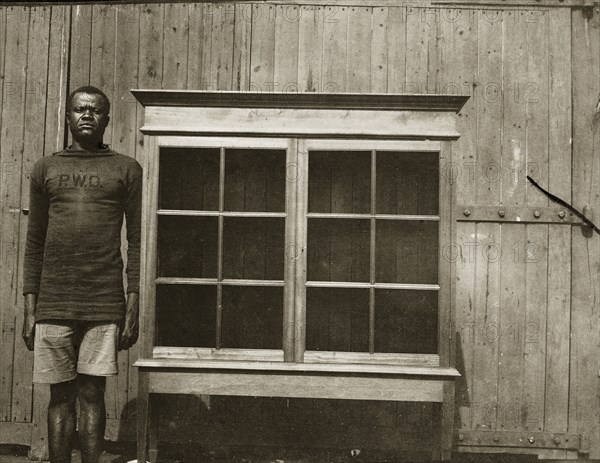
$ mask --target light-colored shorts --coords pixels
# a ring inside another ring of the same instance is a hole
[[[72,380],[76,378],[78,373],[96,376],[109,376],[116,375],[118,371],[117,357],[118,349],[118,327],[117,323],[85,321],[58,320],[50,322],[40,322],[35,325],[34,363],[33,382],[53,384]]]

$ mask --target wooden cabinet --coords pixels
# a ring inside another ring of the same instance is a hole
[[[467,98],[452,96],[198,92],[136,90],[134,94],[145,107],[144,192],[142,290],[142,358],[138,363],[143,390],[162,392],[152,386],[173,389],[154,373],[191,367],[178,383],[196,377],[184,390],[206,391],[199,385],[212,368],[235,370],[236,377],[264,367],[265,375],[286,375],[287,389],[275,391],[265,385],[263,393],[296,397],[300,383],[315,397],[331,397],[322,384],[322,374],[339,380],[339,375],[365,376],[358,395],[338,393],[334,398],[375,398],[379,377],[400,381],[415,378],[413,392],[431,383],[436,392],[385,396],[378,400],[431,400],[442,403],[444,386],[459,374],[453,367],[449,327],[452,320],[452,223],[451,141],[457,138],[454,117]],[[234,396],[242,392],[235,388],[228,390]]]

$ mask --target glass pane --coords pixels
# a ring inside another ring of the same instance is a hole
[[[159,199],[159,209],[205,210],[218,210],[219,178],[219,162],[220,154],[218,149],[198,148],[160,148]]]
[[[311,151],[309,157],[309,174],[308,211],[316,213],[370,213],[371,157],[371,152],[341,152]]]
[[[216,286],[186,285],[158,285],[156,291],[156,346],[201,347],[216,347]]]
[[[369,282],[370,250],[370,220],[331,219],[308,219],[308,268],[307,279],[311,281],[342,281]]]
[[[377,196],[376,213],[381,214],[420,215],[437,215],[439,208],[438,204],[439,194],[439,170],[438,153],[377,152],[377,184],[376,188]]]
[[[224,217],[224,236],[223,250],[224,254],[223,267],[223,279],[266,279],[283,280],[284,270],[284,244],[285,218],[240,218]]]
[[[229,211],[258,212],[285,212],[286,162],[286,150],[277,150],[227,149],[225,155],[225,187],[224,210]]]
[[[361,289],[317,288],[307,288],[306,319],[306,350],[315,350],[350,352],[369,352],[369,290]]]
[[[376,283],[404,283],[437,284],[438,280],[438,222],[385,220],[377,220],[376,225]]]
[[[217,244],[218,222],[216,217],[159,216],[158,221],[158,234],[157,238],[158,250],[158,277],[182,277],[217,278]]]
[[[428,354],[437,352],[437,346],[438,292],[432,291],[380,290],[376,290],[375,299],[375,351],[391,353],[415,353]]]
[[[249,287],[223,286],[222,303],[222,346],[232,348],[271,349],[282,349],[283,317],[283,287]]]

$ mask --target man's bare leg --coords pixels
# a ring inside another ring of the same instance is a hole
[[[48,411],[48,426],[49,448],[50,463],[71,463],[71,448],[73,436],[75,431],[76,417],[75,401],[77,396],[76,391],[75,380],[64,382],[50,385],[50,399]]]
[[[80,410],[79,429],[79,435],[82,459],[82,463],[98,463],[102,450],[106,423],[104,394],[105,390],[106,377],[79,374],[77,381],[77,395],[79,399]]]

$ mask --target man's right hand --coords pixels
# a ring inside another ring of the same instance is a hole
[[[25,308],[23,328],[22,335],[24,341],[27,347],[30,351],[34,351],[35,327],[35,318],[34,314],[37,301],[37,295],[33,294],[25,294]]]

